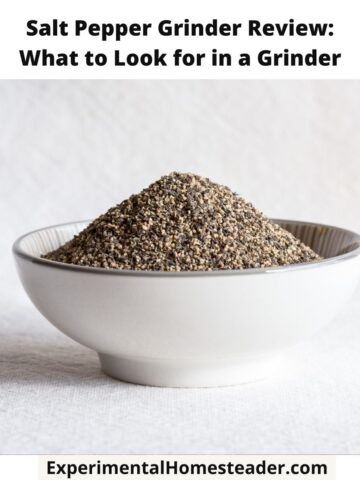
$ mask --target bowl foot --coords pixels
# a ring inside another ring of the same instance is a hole
[[[112,377],[126,382],[145,385],[167,387],[207,387],[226,386],[247,383],[267,378],[279,370],[281,356],[262,357],[255,359],[248,359],[230,363],[220,362],[212,364],[205,362],[197,363],[181,360],[166,360],[139,358],[119,357],[98,353],[103,372]]]

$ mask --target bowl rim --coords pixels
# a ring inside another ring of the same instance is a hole
[[[14,255],[31,262],[46,267],[60,269],[77,272],[110,275],[137,276],[144,277],[152,276],[159,277],[215,276],[236,275],[270,274],[308,269],[331,265],[348,260],[360,255],[360,235],[350,230],[325,224],[307,221],[272,218],[273,223],[283,223],[301,225],[306,225],[329,229],[346,234],[353,235],[359,243],[359,246],[348,252],[337,256],[310,262],[279,266],[252,268],[244,269],[201,271],[182,271],[178,272],[166,271],[132,270],[108,269],[101,267],[94,267],[71,264],[45,259],[38,256],[27,253],[22,249],[21,244],[24,239],[36,233],[47,230],[67,227],[71,225],[82,224],[87,225],[93,220],[87,220],[75,221],[52,225],[31,231],[18,237],[13,244],[12,249]]]

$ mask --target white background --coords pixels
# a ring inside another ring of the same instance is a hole
[[[275,378],[264,382],[231,388],[186,390],[153,388],[123,384],[107,377],[100,372],[96,354],[66,338],[46,322],[30,303],[17,280],[10,252],[12,242],[18,235],[41,226],[96,216],[165,173],[175,170],[196,172],[228,185],[253,202],[269,216],[319,221],[360,231],[359,203],[360,147],[358,136],[360,124],[360,84],[356,81],[5,81],[0,83],[0,246],[2,265],[0,272],[0,453],[360,453],[360,348],[360,291],[334,322],[309,342],[294,349],[288,357],[286,368]]]

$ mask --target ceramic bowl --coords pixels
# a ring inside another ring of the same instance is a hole
[[[324,225],[284,220],[275,220],[319,253],[325,259],[313,263],[288,266],[234,271],[196,272],[146,272],[110,270],[69,265],[42,259],[41,255],[58,247],[81,231],[90,222],[79,222],[49,227],[26,234],[15,242],[13,249],[19,274],[23,285],[34,305],[56,327],[71,338],[98,352],[103,371],[113,377],[130,382],[160,386],[193,387],[229,385],[252,381],[267,376],[276,369],[282,352],[290,346],[309,337],[330,321],[339,311],[353,293],[360,275],[360,236],[352,232]]]

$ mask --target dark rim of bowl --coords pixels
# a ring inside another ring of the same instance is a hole
[[[346,234],[353,235],[356,239],[358,246],[349,252],[333,257],[311,262],[280,266],[231,270],[193,271],[182,271],[178,272],[160,271],[152,271],[109,269],[98,267],[93,267],[57,262],[26,253],[20,246],[21,242],[27,237],[41,231],[65,227],[70,225],[83,224],[85,226],[91,222],[91,220],[76,221],[53,225],[31,231],[19,237],[14,243],[12,248],[14,255],[40,265],[52,268],[57,268],[79,272],[112,275],[153,276],[179,277],[190,276],[211,276],[234,275],[247,275],[293,271],[329,265],[353,258],[360,255],[360,235],[352,231],[338,227],[311,222],[281,219],[271,219],[274,223],[306,225],[329,229]]]

